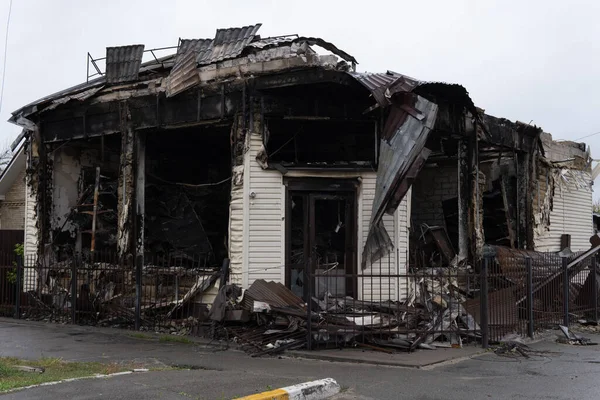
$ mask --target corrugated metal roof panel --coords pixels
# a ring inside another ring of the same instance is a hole
[[[289,289],[279,282],[268,282],[258,278],[244,293],[243,303],[245,307],[251,310],[253,306],[254,301],[258,301],[267,303],[272,307],[288,309],[295,309],[299,311],[304,311],[304,302],[301,298],[297,296]]]
[[[205,65],[228,59],[234,58],[240,55],[243,50],[254,38],[261,24],[257,24],[240,28],[218,29],[215,37],[211,45],[207,48],[199,51],[196,61],[198,65]]]
[[[435,123],[438,108],[436,104],[422,97],[414,95],[414,105],[405,103],[394,105],[391,114],[395,113],[397,116],[389,116],[395,123],[395,127],[386,127],[388,131],[392,131],[389,137],[382,138],[380,145],[379,162],[375,195],[373,202],[370,229],[365,247],[363,251],[363,269],[373,262],[379,259],[391,250],[391,241],[382,222],[383,214],[389,210],[395,210],[410,187],[409,180],[415,177],[423,166],[429,154],[423,150],[429,134]]]
[[[138,77],[145,45],[128,45],[130,46],[110,47],[106,47],[106,79],[108,83],[116,83],[132,81],[137,79]]]
[[[182,39],[177,53],[179,57],[179,55],[184,54],[190,51],[194,51],[197,52],[210,46],[213,40],[211,39]]]
[[[291,36],[284,36],[264,38],[252,42],[248,44],[248,47],[254,47],[252,48],[262,49],[290,44],[299,38],[296,34]]]
[[[264,49],[289,45],[294,44],[300,44],[305,43],[310,46],[315,45],[319,46],[329,51],[345,60],[353,63],[357,63],[356,59],[351,55],[336,47],[335,45],[320,38],[308,37],[299,37],[296,35],[286,35],[288,36],[283,36],[260,39],[250,43],[246,46],[249,48]]]
[[[353,72],[349,72],[351,75],[370,91],[378,104],[383,107],[388,106],[390,103],[389,97],[391,93],[385,93],[389,90],[394,92],[402,90],[403,91],[410,92],[420,85],[422,82],[408,76],[391,71],[383,73]]]
[[[167,96],[169,97],[177,94],[198,83],[199,79],[196,69],[196,62],[197,54],[201,51],[205,51],[212,45],[213,39],[183,39],[180,44],[175,63],[167,79]]]
[[[316,45],[330,51],[334,54],[351,63],[358,64],[357,60],[351,55],[336,47],[333,43],[325,41],[324,39],[312,37],[300,37],[294,41],[298,43],[305,42],[311,45]]]

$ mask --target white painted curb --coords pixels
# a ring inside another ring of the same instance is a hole
[[[333,378],[326,378],[320,380],[299,384],[283,388],[288,394],[290,400],[317,400],[326,399],[340,392],[340,386]]]

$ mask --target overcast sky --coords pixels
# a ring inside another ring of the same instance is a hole
[[[6,122],[11,112],[36,99],[86,80],[86,53],[103,58],[107,46],[145,43],[146,49],[177,45],[178,38],[212,38],[217,28],[263,23],[259,33],[263,37],[294,33],[324,38],[357,58],[359,71],[378,71],[393,70],[422,80],[458,83],[466,87],[475,103],[491,115],[537,124],[556,139],[577,139],[600,131],[600,22],[600,1],[513,0],[393,1],[243,1],[67,0],[14,0],[9,32],[4,96],[0,118],[0,145],[16,137],[21,129]],[[0,58],[3,54],[9,0],[0,0]],[[583,140],[591,146],[593,156],[600,158],[600,134]]]

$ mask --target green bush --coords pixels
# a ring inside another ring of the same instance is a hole
[[[16,283],[17,277],[17,272],[16,268],[17,264],[16,261],[13,261],[14,268],[7,272],[7,281],[12,284]],[[22,257],[24,254],[24,245],[22,244],[16,244],[15,247],[14,251],[17,256]]]

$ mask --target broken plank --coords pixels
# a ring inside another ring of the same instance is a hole
[[[186,294],[183,299],[177,302],[171,311],[167,314],[167,318],[170,318],[174,312],[176,312],[182,305],[186,303],[195,296],[204,292],[210,288],[217,280],[221,276],[221,271],[215,271],[214,273],[207,277],[206,276],[198,277],[198,280]]]

